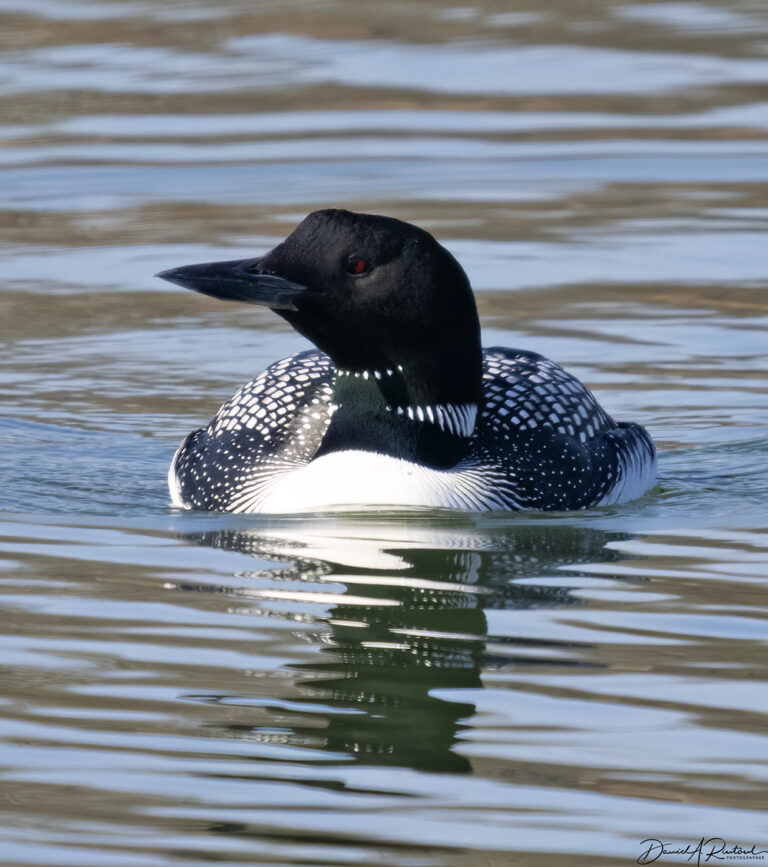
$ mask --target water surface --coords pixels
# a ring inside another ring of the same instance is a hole
[[[2,859],[12,865],[306,864],[313,865],[633,864],[648,837],[685,844],[716,835],[735,845],[768,849],[768,710],[765,589],[768,582],[768,361],[765,235],[768,218],[768,14],[758,2],[617,2],[478,4],[243,3],[5,0],[0,11],[0,443],[0,600],[3,610],[0,746]],[[460,258],[476,288],[486,343],[530,348],[553,358],[588,383],[611,415],[645,423],[660,446],[660,486],[636,503],[571,515],[382,514],[245,517],[185,514],[169,508],[164,473],[180,437],[209,418],[240,383],[306,343],[268,311],[224,306],[152,279],[157,270],[188,262],[253,255],[278,242],[309,210],[334,205],[395,215],[430,229]]]

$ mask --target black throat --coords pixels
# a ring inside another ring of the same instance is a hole
[[[446,388],[429,390],[415,372],[397,364],[392,367],[359,370],[337,369],[332,400],[335,410],[316,457],[336,451],[351,450],[370,451],[403,459],[436,469],[449,469],[466,455],[479,407],[479,393],[473,399],[445,400]]]

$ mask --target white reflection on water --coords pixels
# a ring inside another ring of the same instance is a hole
[[[756,102],[750,105],[718,107],[690,113],[660,114],[609,113],[562,111],[540,112],[517,111],[512,112],[425,110],[289,111],[279,113],[188,115],[153,114],[149,115],[94,115],[73,117],[27,126],[0,126],[0,133],[7,137],[23,137],[36,134],[108,136],[123,139],[149,141],[159,137],[180,138],[191,136],[205,139],[249,134],[264,135],[334,132],[347,133],[361,131],[432,132],[473,134],[611,129],[699,129],[704,130],[726,127],[768,129],[768,103]]]
[[[768,60],[654,52],[634,52],[614,49],[568,45],[478,45],[474,42],[431,45],[407,45],[391,43],[364,43],[318,40],[275,34],[242,37],[230,40],[226,46],[237,55],[245,54],[261,63],[267,58],[278,64],[276,74],[279,80],[284,73],[285,58],[294,58],[294,68],[287,73],[289,81],[313,81],[354,82],[359,86],[430,90],[434,92],[506,94],[636,93],[719,83],[761,83],[768,79]]]
[[[28,145],[20,152],[0,153],[0,167],[46,163],[54,159],[81,164],[97,163],[110,159],[123,163],[165,163],[183,166],[188,163],[198,165],[208,162],[235,162],[325,160],[361,161],[382,159],[424,161],[429,160],[464,162],[554,160],[562,158],[600,160],[619,157],[625,160],[679,157],[683,153],[687,158],[704,159],[742,160],[766,155],[764,143],[750,141],[678,143],[663,141],[645,141],[616,139],[608,143],[584,143],[562,142],[530,145],[517,143],[494,142],[458,137],[445,138],[409,137],[401,139],[349,136],[344,138],[298,140],[203,144],[179,143],[69,144]]]
[[[88,44],[57,46],[7,54],[0,70],[0,86],[9,93],[78,88],[151,94],[233,90],[250,87],[275,88],[314,83],[353,83],[358,87],[400,89],[462,94],[635,94],[718,84],[763,84],[768,78],[768,60],[757,58],[723,58],[710,55],[680,54],[568,45],[506,45],[466,43],[409,45],[400,43],[337,41],[271,33],[228,39],[222,53],[200,54],[168,48],[117,44]]]
[[[712,3],[694,2],[645,2],[625,5],[619,5],[613,10],[613,14],[620,18],[675,28],[687,33],[696,32],[713,32],[717,34],[740,33],[753,33],[768,30],[768,19],[758,14],[750,14],[750,6],[742,10]],[[753,5],[751,12],[765,12],[759,5]]]
[[[768,181],[768,154],[735,148],[728,154],[644,153],[614,153],[596,159],[587,152],[571,156],[564,152],[547,159],[528,154],[525,158],[475,161],[459,159],[412,159],[373,160],[369,158],[340,161],[334,159],[259,163],[164,165],[94,165],[15,167],[4,172],[5,209],[41,208],[50,211],[102,211],[133,207],[147,201],[233,203],[268,206],[303,205],[306,209],[356,201],[361,192],[378,201],[395,197],[401,202],[463,201],[490,204],[521,201],[547,201],[617,183],[680,184],[709,183],[716,164],[719,183],[748,184]]]

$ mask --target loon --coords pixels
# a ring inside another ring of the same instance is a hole
[[[638,424],[615,422],[581,383],[555,363],[533,352],[497,347],[482,350],[475,300],[466,274],[453,256],[424,230],[393,218],[326,208],[309,214],[284,241],[262,257],[185,266],[160,272],[160,278],[214,297],[269,307],[317,346],[272,364],[222,406],[208,426],[189,433],[174,455],[168,477],[173,505],[187,509],[247,513],[284,513],[371,507],[427,507],[471,511],[504,510],[573,510],[626,502],[645,493],[656,481],[656,454],[651,436]]]

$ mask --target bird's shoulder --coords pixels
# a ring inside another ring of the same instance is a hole
[[[538,353],[502,347],[493,347],[485,350],[483,357],[483,403],[480,420],[483,426],[499,432],[533,432],[542,429],[549,430],[585,443],[602,433],[616,427],[616,423],[602,408],[587,387],[556,363]]]

